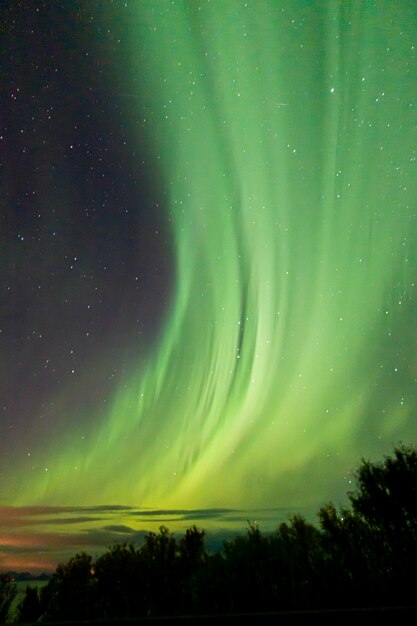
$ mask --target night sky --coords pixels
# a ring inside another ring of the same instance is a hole
[[[80,548],[96,553],[116,540],[135,540],[164,522],[174,531],[192,522],[224,534],[255,517],[270,528],[293,510],[310,514],[326,501],[344,502],[361,458],[380,458],[396,444],[417,442],[417,120],[416,5],[414,1],[186,0],[83,0],[70,2],[23,0],[0,5],[0,158],[0,568],[45,569]]]

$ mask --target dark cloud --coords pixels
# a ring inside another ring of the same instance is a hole
[[[36,525],[40,524],[49,525],[56,525],[75,524],[87,522],[91,523],[92,522],[97,522],[102,521],[102,518],[97,517],[79,516],[75,516],[73,517],[54,517],[40,520],[36,520]]]
[[[108,548],[113,545],[123,543],[132,544],[138,546],[143,544],[145,537],[150,531],[144,530],[138,530],[136,531],[122,525],[116,525],[108,527],[89,529],[85,531],[84,540],[85,544],[90,546],[90,551],[93,551],[98,548],[101,548],[100,552],[103,552],[102,548]],[[119,530],[123,528],[126,530]]]
[[[5,544],[0,546],[0,554],[27,554],[28,550],[28,546],[10,545]],[[39,553],[44,553],[50,550],[50,548],[46,546],[37,546],[35,545],[29,549],[32,554]]]
[[[111,525],[103,527],[103,530],[114,533],[121,534],[133,534],[137,532],[133,529],[127,526],[123,525]]]
[[[31,517],[56,514],[87,513],[93,513],[113,512],[118,513],[126,511],[127,512],[131,511],[134,507],[119,505],[92,505],[88,506],[26,506],[20,507],[6,506],[0,507],[0,521],[3,519],[11,516],[16,517]]]
[[[137,510],[132,514],[139,516],[182,516],[186,518],[190,516],[197,516],[206,518],[216,516],[220,514],[228,513],[234,511],[234,509],[216,508],[211,508],[209,509],[169,509],[141,510]]]

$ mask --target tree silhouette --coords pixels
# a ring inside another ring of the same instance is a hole
[[[68,620],[86,619],[94,615],[95,600],[94,595],[94,568],[91,556],[83,552],[77,554],[66,564],[59,564],[50,581],[41,591],[41,604],[46,607],[46,612],[43,617],[47,619]]]
[[[180,596],[179,600],[180,610],[182,613],[193,612],[198,609],[202,595],[201,580],[201,575],[202,571],[207,565],[208,556],[205,547],[205,532],[194,525],[187,529],[185,534],[178,544],[178,557],[177,564],[178,580],[182,582],[179,591]]]
[[[378,544],[374,535],[367,525],[351,511],[345,507],[338,513],[334,505],[330,503],[321,508],[318,515],[322,532],[322,543],[325,556],[323,578],[325,583],[329,606],[343,606],[346,602],[345,598],[349,594],[350,602],[354,606],[368,605],[377,601],[378,590],[382,574],[385,570],[383,560],[378,550]]]
[[[27,585],[23,599],[19,605],[17,611],[17,618],[19,623],[33,623],[37,621],[42,614],[42,607],[37,587]]]
[[[394,456],[387,456],[382,463],[373,463],[363,460],[356,474],[358,485],[356,491],[350,492],[349,497],[355,514],[365,520],[370,527],[384,534],[385,538],[396,543],[396,539],[400,537],[408,543],[415,544],[417,537],[417,451],[409,446],[399,446],[394,449]]]
[[[229,593],[229,601],[227,609],[233,611],[255,611],[260,606],[271,607],[270,564],[271,553],[270,546],[270,538],[262,534],[257,524],[250,521],[246,536],[239,536],[224,544],[224,551],[226,563],[226,583]]]
[[[16,586],[12,578],[6,573],[0,573],[0,623],[5,623],[9,613],[10,608],[16,595]]]
[[[303,516],[296,514],[290,518],[289,523],[282,523],[279,527],[277,533],[278,545],[280,556],[280,586],[281,596],[285,597],[289,608],[310,608],[316,605],[319,598],[318,589],[322,582],[323,557],[320,533],[315,526],[305,520]]]
[[[396,589],[396,601],[404,601],[413,591],[415,578],[417,574],[417,451],[414,447],[401,445],[394,448],[394,456],[386,456],[383,462],[375,463],[363,460],[356,474],[357,482],[357,489],[349,493],[354,515],[365,523],[378,542],[378,551],[386,573],[386,591],[392,595]]]
[[[102,618],[129,617],[146,614],[146,605],[145,590],[146,582],[140,555],[132,545],[118,544],[109,548],[107,552],[98,558],[94,566],[94,570],[96,581],[96,591],[97,613]]]
[[[166,614],[174,612],[175,601],[178,595],[178,587],[179,583],[176,573],[176,559],[178,549],[174,535],[164,526],[160,526],[159,533],[150,532],[146,535],[144,545],[139,549],[146,582],[145,593],[148,615],[161,614]]]

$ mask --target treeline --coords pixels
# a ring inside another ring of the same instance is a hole
[[[380,463],[362,462],[356,474],[356,489],[349,494],[350,507],[338,511],[332,503],[322,507],[318,513],[319,525],[315,526],[298,514],[280,525],[273,534],[263,534],[255,524],[250,524],[246,534],[225,542],[222,550],[211,555],[205,548],[205,532],[192,526],[179,541],[163,525],[157,533],[148,533],[142,546],[115,545],[96,560],[86,553],[78,553],[68,563],[60,564],[47,585],[40,590],[29,587],[18,609],[18,618],[21,623],[42,620],[86,620],[166,615],[206,614],[236,612],[263,612],[280,610],[412,605],[416,603],[415,584],[417,577],[417,453],[414,448],[401,446],[394,449],[394,454]]]

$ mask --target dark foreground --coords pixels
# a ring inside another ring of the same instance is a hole
[[[341,626],[355,624],[396,624],[417,623],[417,606],[412,607],[397,607],[339,610],[309,611],[299,611],[272,613],[240,614],[230,614],[198,616],[154,617],[126,620],[109,620],[70,622],[44,622],[50,626],[63,626],[63,624],[78,624],[82,625],[91,624],[95,626],[107,626],[120,623],[129,626],[150,624],[154,625],[183,624],[187,626],[196,625],[208,626],[222,624],[236,625],[245,624],[276,624],[282,626],[312,625],[313,624]]]

